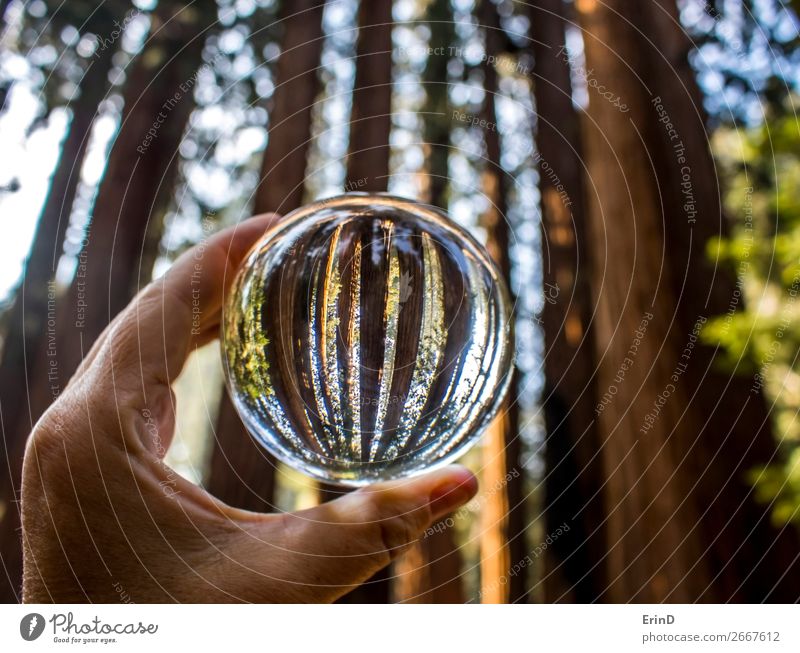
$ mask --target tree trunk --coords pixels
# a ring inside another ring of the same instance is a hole
[[[445,528],[426,535],[406,554],[395,563],[394,599],[398,602],[429,603],[463,603],[465,598],[462,580],[462,558],[456,542],[456,534],[453,528]],[[429,54],[422,76],[422,82],[426,96],[423,112],[426,184],[423,201],[447,210],[447,199],[451,114],[448,98],[448,56]],[[433,0],[427,9],[426,15],[429,21],[431,47],[455,44],[455,32],[450,0]]]
[[[392,51],[392,2],[360,2],[356,68],[350,123],[350,136],[347,160],[347,175],[346,190],[373,192],[385,191],[388,184],[390,151],[389,138],[391,127]]]
[[[380,192],[386,190],[388,185],[390,150],[392,75],[392,2],[360,2],[358,15],[359,29],[357,45],[356,68],[350,120],[350,134],[347,161],[346,191]],[[376,574],[364,584],[352,591],[339,601],[348,603],[388,603],[390,598],[390,573],[388,567]],[[340,496],[343,490],[321,486],[320,497],[324,500]]]
[[[178,149],[194,105],[194,89],[208,28],[213,23],[211,0],[188,8],[176,3],[167,3],[156,12],[152,36],[132,65],[125,88],[122,121],[113,145],[78,260],[78,267],[64,305],[70,320],[60,320],[59,371],[62,380],[70,376],[92,344],[111,320],[126,306],[135,292],[145,237],[153,222],[163,221],[163,213],[155,214],[153,208],[167,206],[163,198],[172,192],[179,158]]]
[[[203,48],[208,31],[214,20],[215,3],[205,0],[189,9],[175,2],[167,4],[156,15],[153,35],[134,64],[126,85],[122,122],[111,151],[107,169],[101,183],[81,254],[76,275],[69,292],[69,306],[72,316],[64,354],[68,357],[64,372],[73,371],[87,350],[114,316],[126,306],[134,293],[145,236],[153,221],[163,221],[163,214],[153,214],[153,207],[166,205],[162,196],[171,194],[179,160],[178,149],[194,105],[194,91]],[[81,308],[80,299],[85,298],[87,306]]]
[[[270,114],[269,141],[262,164],[261,181],[256,193],[254,208],[256,214],[271,212],[284,214],[302,205],[307,160],[311,142],[310,137],[313,108],[320,92],[319,69],[324,38],[322,28],[325,0],[301,0],[287,5],[283,12],[284,33],[282,54],[278,62],[277,82]]]
[[[592,301],[589,283],[590,271],[579,117],[573,105],[569,65],[557,53],[565,42],[564,0],[536,0],[529,12],[534,63],[534,95],[536,114],[536,145],[535,164],[538,173],[542,215],[544,306],[541,319],[545,348],[545,389],[542,401],[546,428],[545,530],[550,535],[566,522],[570,527],[569,536],[559,538],[547,549],[543,582],[546,601],[592,602],[606,585],[601,568],[594,565],[605,551],[599,490],[602,484],[602,472],[597,454],[600,445],[595,420],[597,393],[591,329]]]
[[[674,447],[687,456],[697,487],[693,494],[703,512],[700,529],[709,548],[707,555],[714,563],[715,586],[721,600],[756,602],[767,600],[786,602],[797,600],[800,564],[791,565],[800,546],[795,529],[785,529],[782,533],[770,523],[769,506],[756,504],[744,473],[772,459],[778,449],[771,432],[771,420],[761,392],[754,390],[753,378],[720,370],[714,363],[716,351],[712,347],[698,346],[685,377],[686,394],[704,413],[699,432],[677,432]],[[722,207],[720,183],[710,149],[702,98],[687,56],[694,45],[680,25],[675,0],[656,0],[637,23],[640,52],[648,53],[635,60],[648,87],[639,90],[649,103],[650,137],[653,161],[660,174],[664,207],[663,231],[665,251],[669,252],[672,290],[679,299],[677,318],[685,334],[698,319],[726,314],[738,296],[737,284],[727,270],[708,259],[705,247],[710,238],[727,236],[728,226]]]
[[[583,128],[589,192],[588,214],[596,314],[594,329],[598,362],[598,424],[603,440],[601,455],[607,481],[604,490],[609,555],[597,563],[606,565],[609,584],[601,599],[615,601],[689,601],[718,599],[704,552],[707,542],[698,528],[698,506],[685,495],[694,480],[683,453],[676,450],[675,443],[700,432],[703,415],[690,399],[680,378],[686,367],[698,364],[684,355],[699,326],[688,331],[675,322],[677,301],[668,279],[670,260],[665,257],[658,178],[651,161],[645,134],[651,111],[645,90],[629,65],[643,57],[634,36],[635,27],[619,18],[619,13],[640,24],[635,0],[608,0],[604,3],[583,2],[576,5],[584,33],[589,105]]]
[[[152,215],[153,206],[161,205],[161,195],[172,191],[179,143],[194,105],[193,92],[207,29],[216,19],[215,3],[204,0],[190,8],[174,3],[161,3],[154,17],[156,25],[141,54],[136,58],[126,84],[122,122],[113,146],[78,262],[77,272],[69,291],[56,305],[55,340],[32,354],[36,358],[29,396],[30,418],[20,420],[18,441],[23,444],[34,423],[63,387],[93,343],[108,323],[129,302],[138,274],[138,263],[149,221],[162,220],[163,215]],[[3,560],[13,585],[17,586],[21,568],[21,551],[18,531],[19,512],[9,508],[3,521],[1,549]],[[16,491],[23,448],[19,447],[12,465],[12,486],[5,498],[8,506]]]
[[[500,603],[515,602],[524,597],[526,590],[526,569],[512,575],[511,568],[526,556],[524,475],[520,467],[521,441],[519,434],[518,401],[519,379],[516,373],[511,391],[498,416],[487,431],[484,440],[483,486],[486,499],[482,505],[481,520],[481,599],[483,603]],[[483,191],[490,206],[481,219],[487,234],[487,250],[499,267],[506,282],[511,287],[511,266],[510,249],[512,235],[507,216],[508,176],[501,166],[501,144],[495,102],[498,91],[498,73],[494,64],[484,65],[484,82],[485,96],[481,117],[494,127],[485,129],[485,140],[487,164],[482,176]],[[479,19],[485,30],[486,55],[497,57],[502,53],[504,40],[496,7],[491,0],[481,0]]]
[[[271,212],[286,213],[299,207],[302,201],[307,157],[310,141],[312,110],[320,89],[318,73],[323,42],[322,25],[324,3],[316,0],[302,0],[293,3],[285,2],[281,10],[284,32],[281,55],[278,63],[277,82],[270,110],[270,127],[268,141],[262,163],[260,183],[256,191],[254,210],[256,214]],[[275,460],[261,449],[249,435],[227,394],[223,391],[217,424],[216,440],[207,487],[211,493],[227,503],[242,508],[260,511],[274,511]]]
[[[97,60],[91,61],[79,85],[79,96],[71,106],[72,118],[40,217],[25,267],[25,273],[12,306],[3,317],[6,329],[3,340],[2,361],[0,368],[0,405],[4,432],[7,436],[19,434],[16,427],[26,415],[28,381],[32,375],[35,356],[45,346],[48,320],[48,305],[55,301],[55,287],[51,285],[62,251],[71,211],[80,179],[80,173],[98,106],[107,93],[113,50],[99,51]],[[0,455],[3,470],[7,468],[6,453],[20,448],[14,441],[8,437]],[[26,426],[31,419],[25,419]]]

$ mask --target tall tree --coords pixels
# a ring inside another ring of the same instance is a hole
[[[190,6],[175,2],[160,3],[153,17],[152,34],[134,61],[125,88],[122,121],[113,145],[78,262],[77,272],[68,292],[56,305],[54,356],[50,357],[44,347],[35,353],[37,359],[28,397],[29,420],[22,419],[18,441],[22,443],[35,422],[55,397],[57,390],[72,374],[91,345],[110,321],[127,303],[136,289],[139,259],[150,221],[162,220],[163,215],[153,215],[153,207],[166,205],[160,198],[172,191],[178,148],[194,104],[193,94],[207,30],[216,21],[216,3],[212,0],[198,0]],[[17,509],[10,509],[3,521],[1,552],[12,585],[16,586],[20,577],[21,561]],[[10,506],[18,485],[23,450],[19,447],[12,456],[10,485],[4,498]]]
[[[67,336],[67,344],[60,356],[60,364],[70,373],[77,365],[85,351],[110,321],[128,302],[137,289],[138,267],[146,234],[152,222],[162,222],[163,214],[153,214],[154,207],[166,207],[163,197],[171,195],[177,169],[178,149],[195,103],[194,96],[204,45],[210,29],[216,23],[216,3],[212,0],[199,0],[191,5],[174,2],[160,3],[153,17],[152,35],[135,61],[126,84],[122,119],[98,193],[75,278],[70,288],[68,303],[73,318]],[[87,307],[81,307],[81,298],[85,299]]]
[[[607,565],[609,585],[602,599],[617,601],[686,601],[718,599],[711,584],[713,576],[705,550],[707,544],[698,526],[700,515],[697,504],[685,496],[694,479],[683,453],[674,444],[702,431],[703,415],[680,378],[686,366],[696,365],[689,348],[701,325],[693,325],[689,332],[676,322],[677,298],[666,279],[671,261],[664,254],[661,202],[657,172],[653,168],[645,135],[653,108],[631,64],[642,57],[634,35],[639,3],[629,0],[609,0],[605,3],[587,2],[576,5],[584,33],[587,79],[591,76],[588,108],[583,127],[589,191],[588,213],[596,316],[595,325],[599,392],[604,393],[598,406],[602,457],[605,475],[604,502],[607,521],[608,554],[598,563]]]
[[[2,470],[7,468],[6,452],[20,449],[10,436],[23,434],[27,431],[16,427],[22,422],[29,424],[26,400],[28,382],[33,374],[33,363],[37,360],[36,353],[42,350],[46,341],[48,314],[48,303],[53,304],[55,300],[55,287],[51,286],[62,251],[71,211],[80,179],[80,172],[89,141],[89,137],[99,106],[109,89],[108,75],[112,67],[113,47],[97,49],[95,57],[90,60],[78,85],[78,97],[69,106],[71,118],[59,157],[43,207],[25,266],[24,276],[11,307],[3,317],[5,330],[0,368],[0,411],[6,440],[0,456]],[[103,12],[97,17],[110,21],[111,17]]]
[[[592,304],[583,179],[582,149],[579,117],[573,103],[569,63],[560,53],[566,42],[564,0],[535,0],[529,7],[531,48],[534,59],[534,98],[536,114],[535,163],[538,172],[542,214],[544,306],[541,321],[544,337],[545,392],[542,400],[547,431],[544,512],[547,533],[553,532],[563,523],[570,525],[570,535],[557,539],[547,551],[544,584],[546,600],[592,601],[605,586],[601,568],[594,565],[605,550],[599,492],[602,475],[597,454],[600,445],[595,420],[597,390],[594,376],[595,364],[591,335]]]
[[[426,99],[423,109],[423,137],[425,152],[427,179],[426,188],[428,202],[445,210],[448,204],[449,156],[451,145],[450,133],[452,108],[449,98],[450,86],[448,69],[451,61],[450,50],[456,43],[456,32],[451,0],[431,0],[427,7],[428,26],[430,33],[430,44],[429,51],[438,52],[442,54],[429,54],[421,80],[425,91]]]
[[[368,192],[385,192],[388,186],[390,150],[392,79],[392,39],[393,19],[391,2],[373,2],[363,1],[359,3],[358,20],[358,37],[356,47],[356,67],[350,119],[350,134],[346,166],[345,190],[356,190]],[[341,602],[362,603],[387,603],[390,598],[390,573],[388,568],[379,572],[365,583],[342,598]],[[341,489],[320,487],[321,499],[329,499],[341,495]]]
[[[688,452],[693,476],[698,482],[692,493],[704,512],[701,527],[712,560],[719,561],[714,583],[723,600],[763,601],[767,598],[778,601],[796,601],[800,566],[787,567],[800,546],[796,532],[788,528],[782,532],[770,522],[768,506],[757,505],[745,473],[776,458],[777,444],[772,438],[770,417],[762,394],[754,389],[752,376],[731,373],[715,363],[718,351],[712,346],[698,346],[682,382],[694,404],[705,407],[702,429],[697,433],[677,431],[673,446],[678,452]],[[652,7],[634,16],[640,31],[635,34],[644,55],[632,63],[647,84],[638,91],[650,104],[650,126],[645,134],[662,184],[664,250],[670,253],[669,269],[673,291],[678,300],[676,319],[686,333],[698,319],[727,314],[739,292],[735,281],[719,263],[708,258],[706,246],[711,239],[727,236],[729,223],[722,209],[720,182],[710,148],[701,94],[687,56],[695,45],[681,26],[675,0],[651,0]],[[749,546],[740,546],[746,537]]]
[[[269,109],[270,126],[267,146],[262,161],[260,182],[255,195],[254,212],[258,214],[270,212],[285,213],[299,207],[302,201],[307,157],[311,141],[312,110],[320,90],[318,70],[323,43],[322,20],[325,1],[301,0],[293,3],[283,2],[279,18],[284,30],[280,57],[278,62],[276,85]],[[253,510],[273,510],[275,463],[254,442],[239,418],[227,394],[223,393],[218,416],[215,445],[207,487],[216,496],[232,505]]]
[[[462,578],[462,559],[455,538],[454,528],[444,528],[427,534],[395,564],[396,579],[393,593],[397,601],[421,603],[463,603],[465,599]],[[451,110],[449,99],[448,67],[450,60],[449,54],[429,54],[421,78],[426,98],[422,109],[426,183],[423,201],[447,210],[448,168],[450,141]],[[449,47],[455,44],[455,24],[450,0],[433,0],[425,6],[430,34],[430,52],[449,52]]]
[[[484,441],[483,483],[492,490],[481,508],[481,597],[483,603],[498,603],[515,602],[525,596],[526,586],[525,569],[511,575],[511,567],[526,556],[524,475],[520,469],[521,439],[519,434],[518,375],[516,373],[511,391],[499,414],[487,431]],[[479,20],[485,31],[485,47],[488,63],[484,68],[484,99],[481,116],[488,127],[485,131],[486,164],[482,176],[483,191],[488,201],[488,209],[482,217],[482,223],[487,233],[487,249],[511,288],[511,248],[513,235],[507,216],[507,200],[509,193],[509,177],[501,163],[501,143],[496,104],[499,88],[498,62],[505,49],[505,40],[500,23],[497,7],[492,0],[482,0],[479,9]]]
[[[392,2],[362,2],[359,6],[359,27],[356,66],[350,121],[350,138],[347,159],[347,187],[369,192],[385,191],[388,184],[390,152],[389,141],[391,126],[392,38]]]

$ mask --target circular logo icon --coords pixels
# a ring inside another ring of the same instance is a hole
[[[32,641],[37,639],[43,633],[45,625],[45,621],[43,616],[37,613],[30,613],[22,618],[20,625],[20,633],[23,639],[27,641]]]

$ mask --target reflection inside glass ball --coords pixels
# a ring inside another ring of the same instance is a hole
[[[246,427],[256,439],[281,460],[323,481],[355,486],[415,474],[451,462],[473,444],[498,409],[510,382],[512,361],[511,310],[503,281],[483,248],[439,210],[388,195],[349,194],[298,209],[262,237],[245,260],[226,299],[223,320],[223,357],[229,393]]]

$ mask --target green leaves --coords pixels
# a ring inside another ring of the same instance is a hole
[[[747,480],[754,485],[757,499],[773,505],[773,518],[777,523],[800,522],[800,390],[800,198],[800,125],[794,115],[792,101],[797,98],[787,97],[782,113],[760,126],[745,131],[721,127],[713,137],[713,147],[725,189],[725,210],[734,221],[730,238],[717,238],[706,243],[706,255],[717,264],[733,270],[737,277],[737,289],[731,299],[728,312],[709,321],[702,333],[704,342],[721,347],[718,363],[730,371],[753,376],[755,392],[761,388],[770,407],[781,461],[748,472]]]

